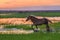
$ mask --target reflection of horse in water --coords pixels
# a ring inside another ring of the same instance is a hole
[[[34,27],[35,25],[38,30],[38,27],[37,26],[40,25],[45,24],[46,25],[46,29],[49,33],[50,29],[50,26],[49,28],[48,22],[53,23],[51,21],[46,18],[43,18],[39,19],[33,16],[28,16],[26,20],[26,21],[31,20],[33,24],[31,25],[32,29],[34,24]]]

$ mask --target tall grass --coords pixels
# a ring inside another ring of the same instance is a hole
[[[42,16],[45,16],[43,17],[48,16],[46,17],[50,16],[55,17],[56,16],[60,16],[60,12],[31,12],[21,13],[15,12],[17,13],[8,13],[9,14],[11,15],[0,15],[0,18],[21,18],[22,16],[22,18],[26,17],[30,15]],[[6,13],[2,13],[2,14],[6,14]]]

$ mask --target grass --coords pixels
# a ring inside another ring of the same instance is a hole
[[[45,16],[49,17],[47,16],[52,17],[58,16],[56,17],[60,16],[60,12],[28,12],[24,13],[26,12],[21,13],[15,12],[17,13],[7,13],[11,15],[0,15],[0,18],[24,18],[30,15],[41,16],[45,17]],[[6,13],[0,13],[3,14],[8,14]]]
[[[35,32],[31,34],[0,34],[0,40],[60,40],[60,33],[56,32],[56,33],[49,32],[51,33],[46,32],[48,33],[44,33],[40,31],[41,32]],[[30,30],[30,29],[29,25],[11,25],[9,26],[9,25],[5,27],[7,28],[24,28],[26,31],[27,29]],[[54,24],[50,24],[51,27],[56,28],[60,28],[60,23],[56,23]],[[44,25],[43,25],[39,28],[44,28],[46,26]]]
[[[60,40],[60,33],[48,33],[36,32],[38,33],[28,34],[0,34],[0,40]]]
[[[6,25],[5,28],[14,28],[21,29],[22,28],[26,30],[30,30],[31,29],[29,25]]]
[[[22,28],[26,30],[30,30],[31,29],[31,25],[25,25],[21,24],[19,25],[6,25],[5,28],[18,28],[18,29]],[[57,23],[49,24],[49,26],[56,29],[56,28],[60,28],[60,22]],[[37,27],[41,28],[39,29],[44,29],[46,25],[41,25]],[[34,28],[36,27],[34,26],[33,26]]]
[[[57,33],[47,33],[49,32],[45,33],[44,33],[40,31],[41,32],[35,32],[31,34],[0,34],[0,40],[60,40],[60,33],[56,32]],[[29,15],[44,16],[44,17],[47,16],[54,16],[52,17],[56,16],[60,16],[60,12],[28,12],[30,13],[26,12],[28,13],[14,13],[11,15],[9,15],[5,16],[7,15],[0,16],[0,18],[13,18],[11,17],[15,18],[13,17],[18,18],[22,17],[23,18],[28,16]],[[30,25],[8,25],[4,28],[18,28],[18,29],[22,28],[26,30],[30,30],[31,29]],[[57,23],[53,24],[49,24],[50,26],[51,27],[57,30],[58,29],[60,28],[60,23]],[[45,27],[45,25],[43,25],[38,28],[44,29]]]

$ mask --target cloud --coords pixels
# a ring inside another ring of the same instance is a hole
[[[55,6],[60,5],[60,0],[0,0],[0,9],[7,8],[14,8],[21,7],[34,6],[52,6],[57,5]]]

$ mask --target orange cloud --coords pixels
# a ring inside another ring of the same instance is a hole
[[[20,7],[33,6],[45,6],[56,5],[60,5],[60,0],[0,0],[0,8],[13,8]]]

